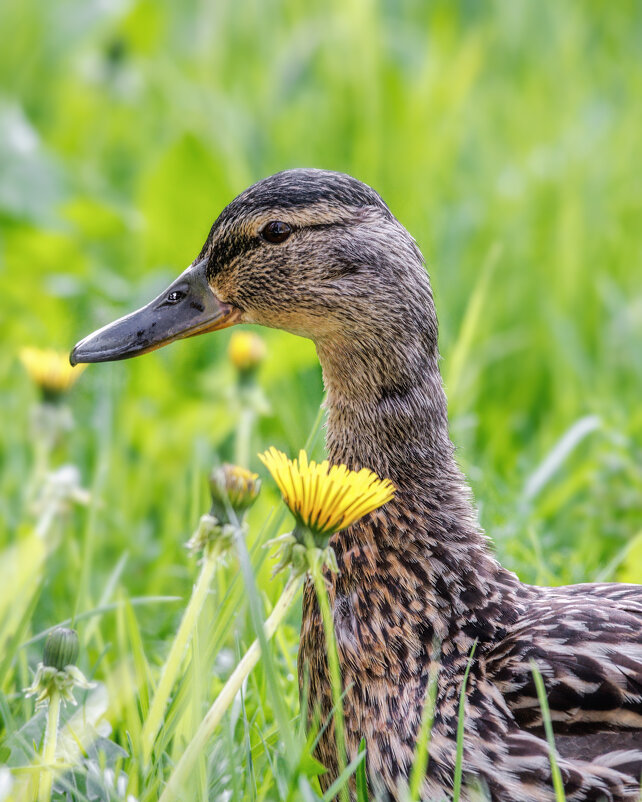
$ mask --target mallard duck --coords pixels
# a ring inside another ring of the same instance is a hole
[[[553,588],[528,586],[496,562],[477,520],[468,487],[454,459],[439,364],[437,319],[428,275],[417,244],[374,190],[346,174],[299,168],[270,176],[242,192],[217,218],[198,257],[161,295],[143,308],[89,335],[72,350],[72,363],[130,358],[182,338],[244,322],[273,327],[314,340],[321,363],[327,396],[327,448],[330,460],[356,469],[366,466],[397,485],[394,500],[332,539],[340,573],[328,576],[342,674],[348,757],[355,757],[362,737],[366,737],[368,778],[375,798],[401,799],[410,772],[430,675],[436,677],[436,704],[422,800],[439,800],[452,797],[460,689],[475,645],[465,692],[464,798],[533,802],[554,799],[550,756],[532,672],[534,662],[544,679],[556,741],[556,759],[568,800],[638,800],[642,759],[642,587],[617,584],[590,584]],[[309,586],[304,595],[299,667],[301,686],[309,690],[308,708],[330,722],[318,744],[318,757],[328,770],[322,780],[327,787],[338,771],[323,631],[314,592]]]

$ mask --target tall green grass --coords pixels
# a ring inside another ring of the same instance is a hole
[[[0,539],[0,762],[24,766],[45,725],[24,696],[49,626],[73,618],[82,644],[81,669],[100,684],[91,706],[110,765],[138,800],[157,800],[166,777],[239,656],[254,639],[257,613],[265,618],[283,588],[261,546],[287,526],[269,483],[251,514],[249,544],[258,605],[251,606],[236,559],[218,567],[185,669],[165,716],[149,772],[141,764],[141,730],[155,686],[198,569],[182,546],[208,505],[205,478],[212,464],[232,458],[238,421],[234,372],[225,355],[227,332],[191,340],[135,361],[89,368],[70,397],[76,424],[52,456],[52,465],[75,464],[92,501],[57,518],[46,540],[34,536],[29,496],[37,447],[29,419],[37,395],[16,360],[20,346],[50,344],[66,349],[89,330],[139,305],[193,260],[217,211],[250,182],[284,167],[311,165],[347,171],[375,186],[416,238],[426,257],[436,296],[454,441],[479,503],[481,520],[503,561],[525,580],[554,584],[603,578],[642,581],[642,317],[638,99],[642,93],[641,8],[632,0],[614,6],[509,0],[488,3],[253,0],[190,3],[6,0],[0,6]],[[203,755],[189,799],[314,799],[316,763],[300,722],[296,667],[299,613],[293,612]],[[323,390],[313,345],[280,332],[265,332],[269,353],[259,376],[268,407],[252,434],[251,454],[272,443],[292,454],[313,430]],[[106,790],[99,756],[88,753],[76,798],[123,799],[123,793]],[[294,761],[276,724],[285,710],[298,750]]]

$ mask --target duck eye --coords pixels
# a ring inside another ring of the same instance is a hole
[[[170,303],[175,303],[181,300],[185,297],[185,293],[181,291],[173,291],[168,294],[166,301]]]
[[[271,221],[265,225],[261,232],[261,236],[268,242],[275,244],[281,243],[287,239],[292,232],[292,227],[287,223],[280,221]]]

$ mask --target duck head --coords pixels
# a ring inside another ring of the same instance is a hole
[[[370,371],[374,360],[384,372],[391,352],[412,333],[436,348],[436,321],[427,274],[414,241],[374,190],[346,174],[310,169],[293,169],[273,175],[248,188],[226,207],[214,223],[203,248],[191,265],[160,295],[144,307],[92,333],[77,344],[71,353],[71,363],[111,361],[137,356],[180,339],[242,323],[252,323],[280,329],[314,340],[320,353],[335,354],[339,371],[346,356],[366,347]]]
[[[453,457],[453,448],[449,438],[446,401],[440,376],[436,316],[428,275],[415,242],[374,190],[346,174],[298,168],[273,175],[248,188],[220,212],[198,257],[163,293],[146,306],[89,335],[76,345],[70,357],[72,364],[118,360],[140,355],[177,340],[240,323],[257,324],[284,330],[314,340],[323,370],[327,409],[326,444],[331,461],[356,469],[364,465],[395,482],[399,492],[389,507],[401,502],[404,493],[429,505],[434,526],[436,510],[448,520],[472,521],[469,497]]]

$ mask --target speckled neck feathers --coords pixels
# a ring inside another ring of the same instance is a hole
[[[454,449],[449,437],[446,399],[438,366],[437,323],[429,281],[418,250],[414,247],[405,249],[402,256],[413,263],[399,274],[412,276],[412,282],[389,299],[390,309],[373,317],[370,326],[358,335],[341,333],[316,341],[327,393],[327,451],[332,462],[345,464],[352,468],[368,467],[383,477],[390,478],[397,487],[397,499],[388,506],[391,514],[401,507],[417,519],[410,531],[427,544],[433,540],[465,544],[481,554],[486,554],[485,538],[480,534],[467,485],[454,459]]]

